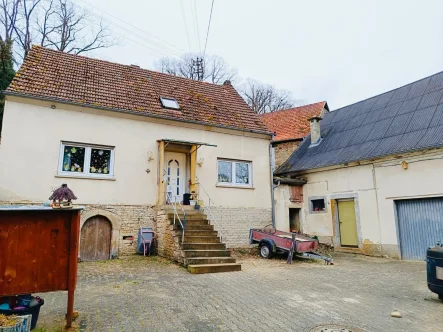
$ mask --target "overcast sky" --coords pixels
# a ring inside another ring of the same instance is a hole
[[[366,0],[283,1],[275,0],[215,0],[206,53],[220,56],[239,71],[241,77],[252,78],[292,92],[295,97],[307,103],[327,100],[332,110],[400,86],[443,70],[443,0]],[[163,56],[177,56],[188,51],[195,52],[200,48],[204,46],[211,4],[211,0],[75,0],[77,4],[89,9],[97,19],[101,16],[120,42],[117,46],[90,54],[95,57],[125,64],[137,64],[144,68],[152,69],[154,62]]]

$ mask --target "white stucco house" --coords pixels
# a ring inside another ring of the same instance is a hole
[[[6,101],[0,147],[0,204],[39,204],[47,201],[53,189],[66,182],[79,199],[74,203],[85,206],[81,221],[84,228],[91,220],[98,224],[108,223],[112,234],[109,243],[108,256],[135,252],[135,244],[139,223],[155,228],[157,215],[166,203],[166,194],[170,191],[173,200],[182,201],[184,193],[197,192],[203,206],[210,200],[220,218],[218,225],[223,231],[223,239],[229,247],[247,246],[249,229],[271,223],[271,185],[270,144],[272,135],[228,81],[220,85],[186,79],[147,70],[131,65],[123,65],[55,51],[35,46],[28,55],[9,88],[5,91]],[[97,222],[97,215],[103,220]]]
[[[276,175],[288,179],[305,181],[302,191],[303,198],[300,221],[301,230],[305,233],[318,236],[322,241],[332,243],[338,249],[374,255],[383,255],[404,259],[424,259],[427,248],[443,238],[443,73],[439,73],[399,88],[327,113],[323,116],[310,119],[311,133],[285,163],[277,169]]]

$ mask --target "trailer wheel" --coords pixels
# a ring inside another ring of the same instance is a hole
[[[272,247],[271,245],[267,243],[264,243],[259,246],[259,253],[262,258],[268,259],[272,257],[273,255]]]

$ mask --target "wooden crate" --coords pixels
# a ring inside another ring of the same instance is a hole
[[[13,295],[64,290],[68,290],[67,327],[71,327],[74,301],[74,294],[77,277],[77,265],[80,219],[80,208],[66,209],[54,209],[45,207],[29,206],[19,207],[5,206],[0,208],[0,296],[13,296]]]

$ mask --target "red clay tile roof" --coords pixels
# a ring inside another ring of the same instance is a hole
[[[182,78],[148,70],[133,66],[124,65],[51,50],[42,47],[34,46],[26,58],[23,64],[5,93],[12,94],[26,95],[37,98],[51,99],[94,107],[98,107],[133,112],[140,112],[141,114],[202,123],[210,125],[230,127],[244,130],[268,132],[267,128],[231,85],[219,85]],[[160,96],[176,99],[180,107],[180,111],[161,108]]]
[[[310,125],[308,119],[314,116],[320,116],[322,111],[326,104],[326,101],[316,103],[302,106],[284,110],[264,114],[260,116],[262,120],[268,128],[268,130],[275,133],[274,141],[278,141],[303,138],[309,134],[310,130]]]

